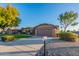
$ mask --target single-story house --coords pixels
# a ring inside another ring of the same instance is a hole
[[[20,34],[21,32],[21,30],[19,29],[7,29],[6,34]]]
[[[58,32],[59,32],[59,26],[50,24],[44,23],[39,25],[35,27],[34,27],[33,31],[33,35],[38,36],[43,36],[52,37],[56,37]]]
[[[21,31],[23,33],[29,33],[30,31],[30,29],[28,28],[22,28]]]

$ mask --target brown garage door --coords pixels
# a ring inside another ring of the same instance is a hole
[[[52,37],[52,30],[50,29],[39,29],[41,30],[37,30],[37,36],[45,36]]]

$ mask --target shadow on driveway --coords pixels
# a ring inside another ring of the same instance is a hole
[[[41,40],[15,40],[11,42],[4,42],[0,41],[0,45],[6,45],[11,46],[24,45],[28,45],[39,44],[43,44],[43,41]]]

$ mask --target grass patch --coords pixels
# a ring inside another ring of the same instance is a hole
[[[14,36],[16,38],[27,38],[31,37],[31,35],[21,34],[9,34],[11,35],[6,34],[2,34],[1,36],[0,34],[0,37],[8,35],[6,36]]]
[[[32,36],[24,34],[20,34],[18,35],[14,35],[15,38],[28,38]]]

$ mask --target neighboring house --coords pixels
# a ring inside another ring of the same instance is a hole
[[[22,27],[21,32],[25,34],[29,32],[30,30],[27,28],[23,28]]]
[[[6,34],[20,34],[22,32],[18,29],[7,29]]]
[[[27,34],[31,34],[32,30],[32,28],[23,28],[22,27],[21,32]]]
[[[12,29],[12,34],[21,34],[21,30],[19,29]]]
[[[30,32],[31,32],[29,28],[23,28],[19,29],[8,29],[6,30],[6,34],[30,34]]]
[[[45,24],[41,24],[35,27],[34,27],[33,31],[33,35],[38,36],[45,36],[52,37],[56,37],[58,32],[59,32],[59,27],[51,24],[43,23]]]

